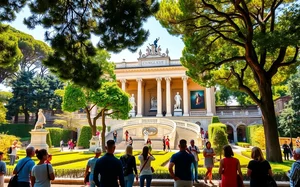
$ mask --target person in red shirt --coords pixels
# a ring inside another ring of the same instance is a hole
[[[170,140],[168,135],[166,139],[165,138],[165,143],[167,147],[168,151],[170,151]]]
[[[46,161],[44,162],[47,164],[51,164],[52,156],[52,154],[48,153],[48,156]]]
[[[126,129],[125,134],[125,141],[128,142],[129,133]]]

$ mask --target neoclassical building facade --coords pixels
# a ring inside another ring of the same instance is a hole
[[[116,64],[116,68],[115,70],[116,76],[121,88],[133,97],[136,103],[134,107],[135,115],[132,117],[148,117],[153,116],[157,117],[186,116],[212,116],[216,113],[215,106],[214,87],[206,88],[199,85],[186,75],[186,68],[181,65],[179,60],[172,60],[168,55],[168,49],[165,53],[161,53],[160,46],[157,50],[148,48],[145,55],[140,50],[139,57],[136,62],[128,62],[124,61]],[[176,106],[175,96],[180,98],[180,103],[179,110],[175,110]]]

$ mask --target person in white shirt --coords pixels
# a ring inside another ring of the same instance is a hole
[[[153,171],[152,173],[151,161],[155,160],[155,158],[151,154],[148,146],[144,146],[143,149],[142,154],[138,156],[138,158],[140,161],[140,187],[144,187],[144,181],[146,178],[146,187],[150,187],[151,185],[152,177]]]
[[[18,141],[16,140],[15,140],[12,145],[11,148],[11,153],[9,154],[10,160],[10,164],[8,165],[14,165],[15,163],[16,158],[17,154],[17,148],[20,146],[17,145]]]
[[[193,163],[193,167],[192,165],[194,172],[193,181],[196,181],[194,182],[199,183],[198,178],[198,163],[199,159],[198,155],[200,152],[199,148],[196,146],[194,141],[193,138],[190,142],[190,146],[188,147],[187,151],[194,156],[195,160]]]

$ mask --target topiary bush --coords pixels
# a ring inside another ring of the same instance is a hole
[[[52,146],[51,136],[50,132],[49,132],[46,137],[46,142],[48,145],[50,149],[53,145]]]
[[[65,142],[66,142],[70,139],[72,138],[72,130],[68,129],[56,128],[47,128],[45,129],[49,131],[49,137],[51,138],[51,142],[52,146],[57,147],[61,146],[60,145],[60,141],[63,140]],[[49,143],[48,145],[50,146]]]
[[[0,127],[0,132],[3,132],[9,135],[13,135],[21,138],[30,137],[31,137],[30,133],[29,133],[34,127],[34,125],[28,124],[1,124]]]
[[[265,141],[264,128],[262,124],[257,124],[248,126],[247,125],[246,132],[247,141],[250,145],[260,147],[261,149],[265,149]]]
[[[228,145],[227,133],[226,132],[222,126],[218,126],[214,127],[212,139],[212,145],[215,151],[216,155],[219,155],[221,160],[223,147],[226,145]]]
[[[220,121],[218,116],[213,116],[212,118],[212,122],[210,123],[220,123]]]
[[[90,144],[89,142],[92,137],[92,131],[90,126],[83,126],[81,130],[80,135],[77,146],[85,148],[89,148]],[[97,126],[97,130],[100,131],[102,130],[102,126]]]
[[[208,128],[208,136],[211,141],[213,138],[214,129],[217,127],[219,127],[223,128],[226,133],[227,131],[227,126],[225,124],[219,123],[213,123],[209,125]]]

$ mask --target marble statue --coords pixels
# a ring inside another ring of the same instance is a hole
[[[157,107],[157,99],[154,97],[152,97],[151,100],[151,108],[149,109],[156,109]]]
[[[44,124],[46,124],[46,119],[43,113],[43,110],[41,109],[39,109],[38,115],[38,119],[35,125],[34,131],[35,129],[36,131],[38,126],[41,130],[42,129]]]
[[[148,132],[146,128],[143,132],[145,144],[146,144],[146,143],[148,139],[149,132]]]
[[[130,97],[129,101],[133,108],[131,109],[134,110],[135,110],[135,106],[136,106],[134,94],[133,93],[131,97]]]
[[[178,91],[174,98],[175,102],[174,109],[181,109],[180,105],[181,103],[182,98],[181,97],[179,94],[179,93]]]

